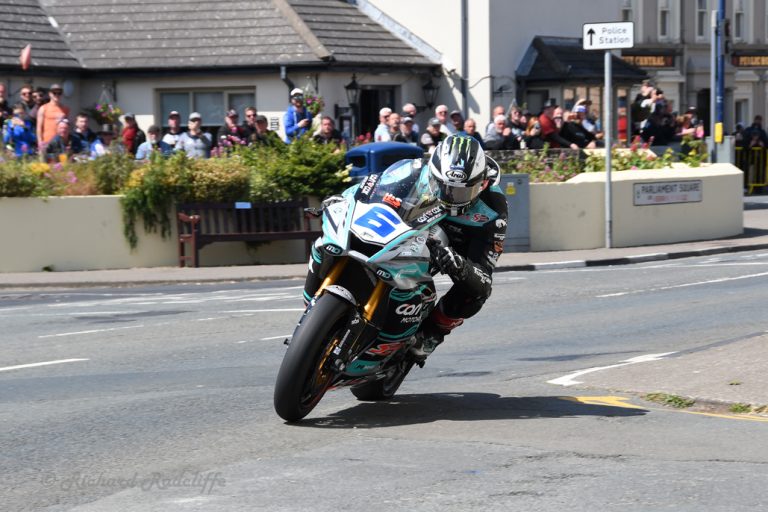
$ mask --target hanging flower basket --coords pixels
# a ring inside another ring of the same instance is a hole
[[[92,119],[94,119],[98,125],[103,125],[108,124],[112,125],[117,124],[118,121],[123,112],[118,106],[111,103],[96,103],[94,107],[87,110]]]

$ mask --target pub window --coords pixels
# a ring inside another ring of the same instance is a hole
[[[658,35],[659,39],[668,39],[670,36],[670,29],[671,15],[669,3],[669,0],[660,0],[659,5],[659,18]]]
[[[746,39],[745,28],[744,3],[743,0],[736,0],[734,3],[733,30],[733,37],[735,41],[742,41]]]
[[[735,109],[734,107],[735,121],[737,123],[741,123],[744,127],[748,125],[750,117],[749,114],[749,100],[747,99],[735,100]]]
[[[203,127],[211,129],[223,125],[226,111],[230,109],[236,110],[240,116],[240,121],[244,120],[244,110],[249,106],[255,106],[255,95],[253,90],[242,89],[222,90],[218,89],[204,90],[163,91],[159,93],[160,114],[157,118],[162,119],[162,126],[167,126],[168,113],[174,110],[180,113],[182,125],[186,125],[190,112],[200,112],[202,119]]]
[[[696,11],[696,36],[697,40],[705,41],[709,39],[710,27],[710,19],[708,13],[708,0],[697,0]]]

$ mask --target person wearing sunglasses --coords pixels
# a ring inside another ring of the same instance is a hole
[[[40,153],[44,153],[45,147],[57,134],[57,127],[59,122],[63,119],[68,119],[70,114],[70,109],[62,103],[63,88],[58,84],[53,84],[49,90],[50,102],[43,105],[38,109],[37,118],[36,132]]]

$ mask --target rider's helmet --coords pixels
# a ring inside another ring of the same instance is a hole
[[[485,154],[478,141],[472,136],[455,134],[448,137],[437,145],[429,161],[429,169],[436,186],[436,194],[451,216],[459,215],[467,211],[477,199],[481,192],[488,184],[489,173]]]

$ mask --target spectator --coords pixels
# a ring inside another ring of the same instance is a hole
[[[61,119],[69,117],[70,109],[61,102],[63,91],[62,86],[55,84],[50,87],[49,93],[50,97],[50,102],[44,104],[39,107],[37,114],[36,134],[41,153],[43,153],[45,146],[57,133],[57,127],[58,123]]]
[[[667,146],[674,140],[675,135],[674,120],[670,114],[663,114],[659,111],[654,111],[648,119],[641,132],[641,136],[644,141],[651,145]]]
[[[559,111],[559,119],[557,122],[562,125],[562,109],[559,108],[555,99],[551,98],[546,104],[538,119],[541,129],[541,135],[545,142],[547,142],[551,148],[565,148],[578,149],[577,145],[566,140],[560,134],[560,126],[556,125],[556,111]]]
[[[439,119],[434,117],[429,120],[426,130],[419,138],[419,144],[424,150],[426,152],[432,153],[439,142],[446,138],[446,135],[440,131],[441,123]]]
[[[389,130],[388,133],[390,142],[393,141],[395,136],[400,133],[401,123],[401,119],[398,113],[392,112],[388,119],[388,126]]]
[[[268,129],[268,121],[265,115],[256,115],[254,119],[255,127],[255,131],[249,136],[249,143],[252,145],[263,145],[276,147],[284,143],[274,131]]]
[[[7,96],[7,92],[6,85],[0,81],[0,125],[4,124],[6,120],[11,118],[13,114],[13,111],[9,103]]]
[[[246,131],[243,127],[238,125],[239,116],[236,110],[231,109],[226,113],[225,120],[225,124],[218,129],[217,136],[217,143],[220,147],[224,146],[228,147],[240,145],[244,145],[247,141]]]
[[[23,103],[19,103],[13,106],[11,119],[6,120],[3,126],[3,144],[12,146],[15,156],[20,157],[34,154],[36,149],[36,141],[31,122],[26,118]]]
[[[34,108],[35,104],[33,97],[32,86],[25,83],[21,88],[19,92],[20,100],[25,110],[25,117],[29,118],[30,111]]]
[[[153,152],[159,151],[164,156],[170,155],[173,149],[170,145],[160,139],[161,130],[159,126],[155,125],[151,125],[147,130],[148,140],[140,145],[137,150],[135,157],[136,160],[148,160]]]
[[[450,114],[450,121],[452,126],[455,131],[454,133],[464,133],[464,121],[463,114],[458,110],[453,110]]]
[[[44,88],[38,86],[32,93],[33,106],[28,112],[29,119],[36,134],[37,117],[40,107],[45,104],[49,102],[49,99],[46,92]]]
[[[523,143],[526,149],[537,150],[543,149],[546,144],[541,135],[542,133],[541,126],[538,118],[532,116],[528,123]]]
[[[124,125],[121,136],[124,148],[130,154],[135,155],[139,146],[146,141],[146,135],[137,125],[134,114],[129,112],[124,115]]]
[[[651,97],[654,90],[653,82],[649,80],[643,80],[640,91],[636,96],[631,107],[631,116],[633,124],[633,133],[640,133],[641,130],[646,120],[650,117],[651,111],[651,106],[652,102]]]
[[[596,139],[595,135],[583,127],[581,123],[586,116],[586,107],[583,105],[579,105],[574,108],[571,119],[565,120],[560,131],[561,136],[568,141],[575,144],[580,148],[584,148],[593,149],[597,147]]]
[[[389,124],[388,125],[389,118],[392,113],[391,109],[387,107],[382,107],[379,112],[379,124],[376,129],[374,133],[374,142],[381,142],[390,141],[391,139]]]
[[[174,110],[169,113],[168,118],[168,129],[162,139],[163,143],[164,142],[172,148],[175,148],[180,136],[184,131],[180,123],[180,116],[179,112]]]
[[[518,145],[522,141],[527,127],[525,123],[528,122],[523,120],[523,112],[517,105],[513,104],[510,108],[508,116],[509,118],[508,125],[511,131],[511,135],[518,141]]]
[[[419,137],[413,128],[414,122],[412,118],[407,116],[402,119],[400,126],[400,132],[395,135],[392,140],[396,142],[401,142],[413,145],[418,145]]]
[[[91,143],[95,140],[96,135],[89,127],[89,119],[87,114],[81,112],[76,116],[75,127],[71,134],[72,139],[77,139],[82,152],[86,152],[89,150]]]
[[[202,128],[202,120],[201,116],[198,112],[194,112],[189,115],[188,130],[180,135],[179,139],[175,147],[176,151],[184,151],[189,158],[209,158],[211,153],[212,141],[209,133],[203,133]]]
[[[748,141],[752,141],[756,136],[760,141],[760,145],[764,147],[768,146],[768,136],[762,126],[763,119],[761,115],[756,115],[753,120],[752,125],[745,130],[745,139]],[[749,142],[750,147],[753,147],[751,142]]]
[[[743,148],[746,142],[745,139],[745,131],[742,122],[737,122],[734,131],[732,134],[734,137],[734,146],[738,148]]]
[[[420,127],[415,121],[417,113],[417,109],[414,104],[410,103],[406,103],[402,109],[402,118],[409,117],[412,119],[412,130],[415,134],[417,138],[420,132]]]
[[[435,114],[436,118],[440,121],[441,125],[440,131],[447,136],[455,133],[455,129],[448,119],[448,109],[446,105],[438,105],[435,109]]]
[[[492,133],[496,131],[495,120],[497,116],[505,114],[505,109],[502,105],[498,105],[493,108],[490,122],[487,125],[485,130],[486,138],[487,140],[487,135]]]
[[[485,142],[479,132],[477,132],[476,125],[476,121],[472,118],[468,118],[464,123],[463,130],[466,134],[471,136],[477,139],[481,147],[481,148],[485,149]]]
[[[117,146],[112,146],[115,138],[115,129],[113,125],[109,124],[103,124],[100,128],[96,135],[96,137],[90,146],[90,158],[95,159],[110,153],[117,149]]]
[[[70,134],[70,124],[68,118],[62,118],[57,124],[57,133],[49,142],[46,147],[46,156],[48,161],[57,161],[68,160],[72,155],[81,153],[83,149],[80,145],[80,140],[72,138]]]
[[[520,149],[520,145],[518,140],[512,136],[511,128],[507,126],[507,117],[502,114],[496,116],[494,123],[494,130],[490,133],[486,134],[485,141],[486,149],[491,150],[511,150]]]
[[[285,142],[290,143],[310,130],[312,123],[312,114],[304,107],[304,94],[302,89],[298,88],[294,88],[290,94],[290,98],[291,104],[288,108],[283,117],[283,123],[286,135]]]
[[[246,140],[250,140],[251,136],[256,130],[256,124],[255,120],[257,115],[257,110],[254,106],[249,106],[244,110],[245,119],[242,125],[243,130],[244,134]]]
[[[334,119],[329,116],[323,116],[321,119],[321,125],[319,130],[313,138],[314,142],[321,144],[334,144],[337,148],[335,152],[338,152],[345,148],[346,145],[341,133],[335,127]]]

